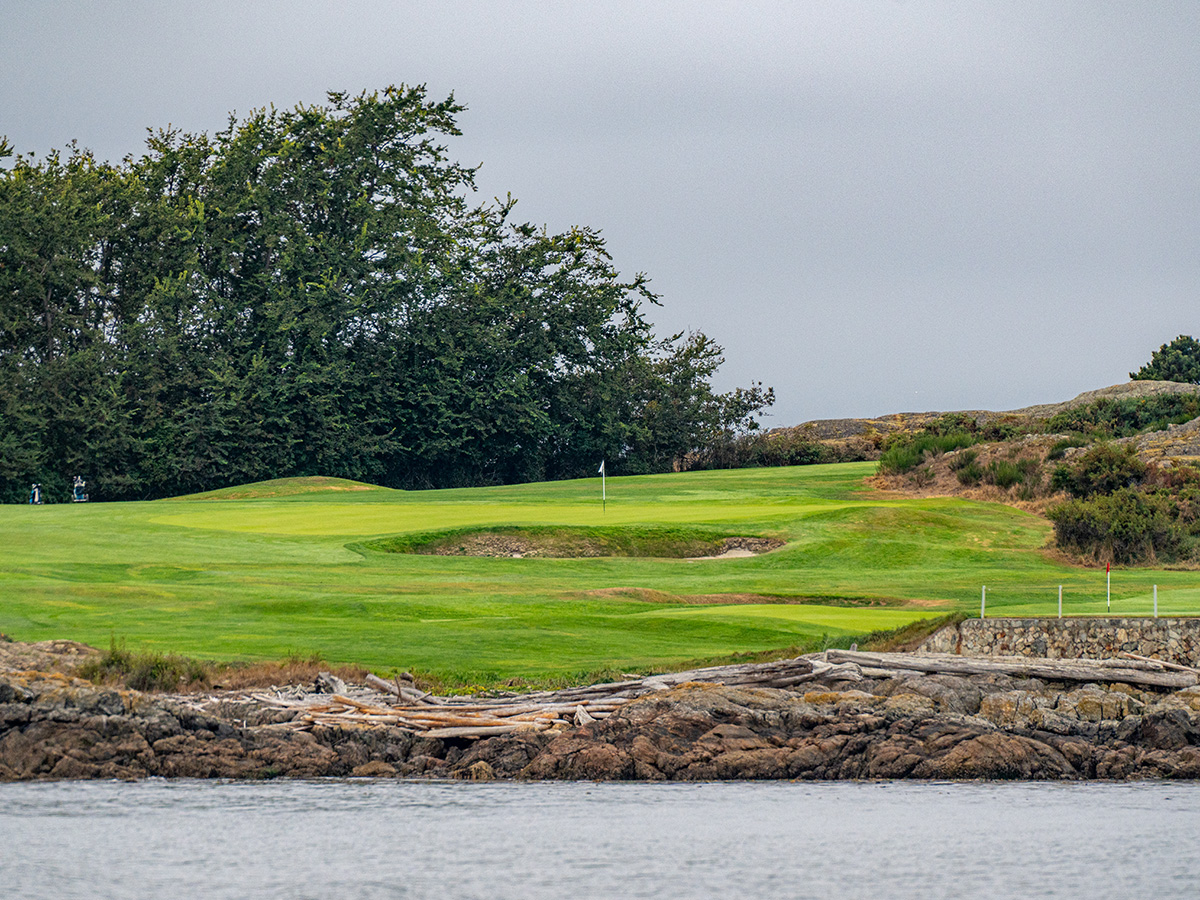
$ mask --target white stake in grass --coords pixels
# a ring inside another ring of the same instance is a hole
[[[606,469],[605,462],[603,459],[598,470],[602,477],[602,512],[606,512]]]
[[[981,601],[981,612],[980,616],[981,620],[985,618],[986,596],[986,585],[982,586]]]
[[[1062,585],[1059,585],[1058,590],[1058,618],[1061,619],[1063,614],[1062,607],[1062,593],[1063,589]]]
[[[1106,580],[1107,584],[1106,593],[1107,611],[1111,614],[1111,562],[1106,565]]]
[[[1158,619],[1158,605],[1157,586],[1156,583],[1153,587],[1153,614],[1154,618]]]

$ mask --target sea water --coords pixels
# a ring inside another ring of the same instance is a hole
[[[333,780],[244,783],[151,780],[134,783],[88,782],[0,785],[0,898],[480,898],[869,898],[875,900],[958,898],[1194,898],[1200,895],[1200,785],[1189,783],[729,783],[681,784],[484,783]]]

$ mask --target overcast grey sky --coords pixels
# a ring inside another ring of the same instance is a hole
[[[1109,2],[634,2],[82,2],[0,1],[0,130],[20,151],[40,153],[74,139],[109,160],[140,151],[147,126],[215,132],[231,111],[323,101],[326,89],[357,91],[416,82],[468,104],[451,151],[463,162],[481,163],[481,199],[512,192],[522,218],[558,230],[577,223],[601,229],[622,272],[647,271],[665,306],[651,315],[661,332],[699,328],[727,347],[722,389],[761,378],[779,394],[769,425],[907,410],[1006,408],[1061,399],[1120,381],[1177,333],[1200,334],[1200,2]]]

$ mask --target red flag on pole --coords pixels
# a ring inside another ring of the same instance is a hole
[[[1111,571],[1111,562],[1107,562],[1109,563],[1106,563],[1106,573]]]

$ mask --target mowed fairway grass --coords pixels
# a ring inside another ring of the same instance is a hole
[[[22,641],[65,637],[101,646],[123,638],[131,649],[169,651],[224,661],[318,654],[331,662],[360,663],[384,672],[407,667],[460,681],[487,683],[510,678],[573,677],[598,669],[649,670],[777,648],[844,645],[864,634],[959,610],[978,615],[980,586],[986,584],[992,614],[1055,614],[1058,584],[1064,584],[1067,614],[1094,615],[1105,611],[1104,571],[1055,563],[1043,550],[1052,532],[1045,520],[1009,507],[948,499],[908,499],[876,491],[863,484],[874,463],[609,478],[607,509],[601,509],[599,479],[480,489],[401,492],[333,480],[273,482],[189,498],[140,503],[0,507],[0,630]],[[388,553],[364,546],[385,537],[478,526],[601,527],[612,529],[694,529],[783,539],[786,547],[757,557],[699,561],[655,558],[486,558]],[[1113,573],[1113,613],[1150,614],[1152,585],[1158,584],[1162,614],[1200,613],[1200,578],[1196,572],[1135,569]]]

